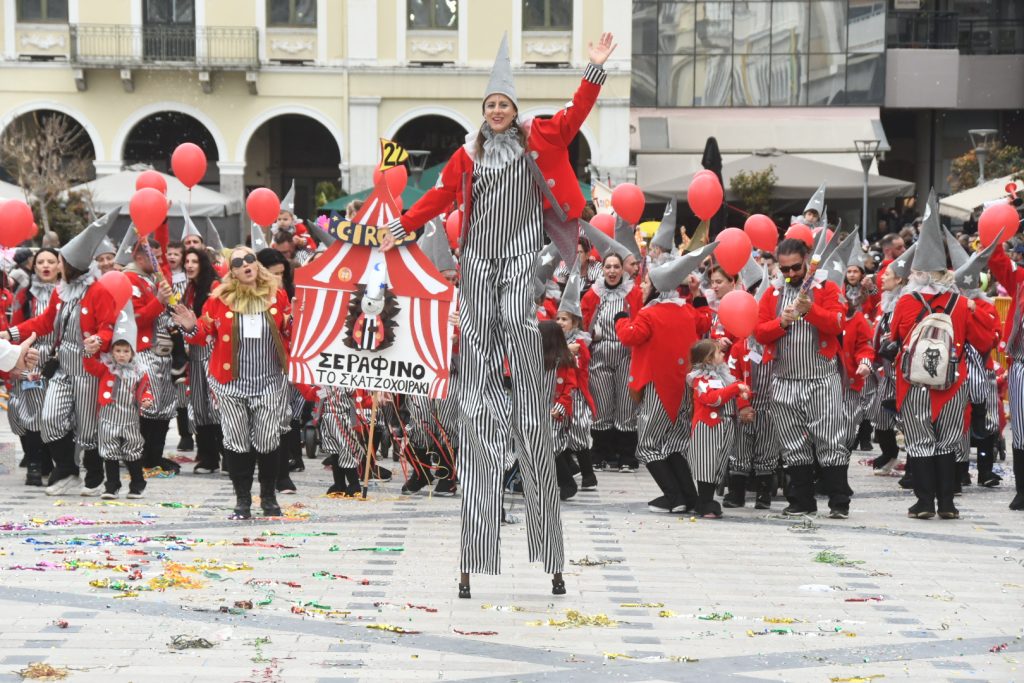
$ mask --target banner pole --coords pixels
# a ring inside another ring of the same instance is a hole
[[[368,492],[368,485],[371,473],[372,464],[375,460],[374,441],[375,426],[377,421],[378,401],[378,396],[377,392],[371,392],[371,413],[368,434],[369,435],[367,449],[366,460],[361,491],[361,498],[366,501]]]

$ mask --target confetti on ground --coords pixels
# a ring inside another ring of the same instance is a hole
[[[728,612],[718,613],[716,612],[709,615],[702,615],[697,618],[704,621],[727,621],[733,619],[734,617],[733,613]]]
[[[546,622],[542,621],[528,622],[527,625],[536,626],[540,626],[545,625],[558,628],[602,627],[615,628],[619,622],[609,618],[606,614],[601,614],[590,615],[574,610],[566,610],[566,619],[562,620],[550,619]]]
[[[643,603],[624,603],[620,604],[620,607],[625,608],[663,608],[665,603],[655,603],[645,602]]]
[[[677,614],[670,610],[661,610],[657,615],[661,618],[672,618],[677,616]]]
[[[1003,643],[994,646],[989,649],[989,652],[994,653],[1002,652],[1008,648],[1008,643]]]
[[[364,547],[351,549],[354,551],[362,551],[379,553],[400,552],[404,552],[404,547],[396,546],[376,546],[372,547]]]
[[[171,649],[179,650],[192,649],[209,649],[214,647],[214,643],[204,638],[196,636],[182,634],[173,636],[168,645]]]
[[[260,534],[265,537],[288,537],[299,538],[310,537],[333,536],[337,536],[338,532],[286,532],[264,531]]]
[[[845,677],[830,677],[830,683],[869,683],[875,679],[885,678],[885,674],[872,674],[874,675]]]
[[[845,602],[855,603],[878,602],[882,602],[884,598],[876,596],[877,597],[865,597],[849,598],[845,599]]]
[[[457,629],[453,628],[453,632],[460,635],[469,636],[495,636],[499,633],[495,631],[464,631]]]
[[[370,624],[366,626],[367,629],[384,631],[404,635],[418,634],[422,632],[418,631],[407,630],[401,627],[388,624],[376,623],[378,624]]]
[[[29,664],[26,668],[16,672],[24,679],[48,681],[53,681],[65,679],[70,674],[69,669],[60,667],[55,667],[51,665],[40,662],[35,662]]]
[[[620,563],[624,560],[620,559],[591,559],[586,555],[585,557],[579,560],[570,560],[570,564],[574,566],[581,566],[586,567],[601,566]]]
[[[62,619],[58,619],[53,622],[53,626],[54,625],[61,629],[67,629],[69,625],[68,621]]]
[[[787,627],[782,627],[778,628],[766,628],[760,631],[748,630],[746,632],[746,636],[751,637],[765,635],[790,635],[794,633],[792,629]]]
[[[371,583],[369,579],[358,579],[340,574],[334,574],[327,571],[318,571],[311,574],[315,578],[326,578],[334,580],[344,580],[351,581],[365,585],[370,585]]]
[[[401,609],[412,609],[424,611],[430,613],[437,613],[439,609],[426,606],[411,604],[413,603],[407,603],[404,605],[399,605],[387,602],[380,601],[374,603],[374,607],[391,607]]]
[[[789,624],[801,622],[802,620],[790,617],[767,617],[763,617],[764,623],[773,624]]]
[[[78,518],[71,516],[62,516],[52,520],[41,518],[30,519],[27,523],[7,522],[0,524],[0,531],[22,531],[42,528],[111,525],[146,525],[155,523],[150,520],[93,520]]]
[[[481,609],[486,610],[516,612],[525,612],[526,610],[522,607],[514,605],[494,605],[485,603],[481,605]]]
[[[837,567],[854,567],[864,563],[864,561],[858,560],[849,560],[843,554],[833,551],[825,550],[817,553],[814,559],[815,562],[828,564]]]
[[[953,596],[940,594],[927,594],[925,597],[946,602],[951,602],[954,598]]]

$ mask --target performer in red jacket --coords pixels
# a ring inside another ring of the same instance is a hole
[[[212,337],[213,345],[209,363],[210,385],[221,413],[225,453],[229,454],[230,473],[236,496],[234,519],[251,518],[251,488],[257,459],[259,463],[260,503],[265,516],[281,516],[275,489],[282,420],[285,408],[287,355],[290,306],[287,294],[278,287],[278,280],[258,262],[252,249],[237,246],[231,253],[229,273],[221,285],[211,294],[198,318],[190,308],[179,304],[174,311],[174,321],[183,329],[188,344],[203,345]]]
[[[772,416],[790,482],[786,495],[790,503],[783,513],[791,515],[814,513],[817,509],[814,493],[814,462],[816,456],[829,497],[830,517],[841,519],[848,518],[851,492],[847,480],[849,453],[844,442],[845,429],[842,411],[842,384],[836,361],[845,313],[838,287],[827,279],[803,286],[808,273],[808,245],[797,239],[786,239],[777,248],[778,268],[786,283],[769,289],[759,302],[759,322],[755,330],[755,339],[765,346],[765,360],[773,360]]]
[[[602,66],[615,48],[611,34],[604,34],[598,44],[588,46],[590,62],[571,104],[549,119],[520,122],[506,36],[502,41],[482,104],[483,124],[448,161],[437,186],[425,194],[408,212],[391,223],[380,244],[385,252],[410,231],[418,230],[429,220],[457,205],[462,211],[460,317],[462,332],[460,388],[463,416],[461,479],[463,484],[460,597],[470,598],[469,573],[499,573],[500,567],[501,486],[504,448],[513,441],[523,476],[530,561],[542,561],[552,578],[552,593],[564,595],[564,553],[548,413],[541,389],[541,348],[537,322],[530,305],[536,253],[540,250],[545,226],[565,259],[573,259],[579,229],[575,221],[585,204],[568,157],[568,148],[593,106],[606,75]],[[506,420],[494,406],[502,400],[501,367],[507,354],[512,374],[511,419]]]

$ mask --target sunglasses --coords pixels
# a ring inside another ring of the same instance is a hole
[[[804,263],[799,263],[789,266],[785,266],[779,265],[778,268],[781,273],[788,273],[800,271],[804,268]]]
[[[252,254],[247,254],[246,256],[233,258],[230,263],[232,268],[240,268],[246,264],[252,264],[256,262],[256,257]]]

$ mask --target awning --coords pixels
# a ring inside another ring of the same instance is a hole
[[[2,181],[0,181],[0,200],[21,199],[19,200],[26,201],[26,193],[21,187],[13,184]]]
[[[242,208],[242,201],[199,185],[193,187],[191,191],[174,176],[160,173],[167,185],[166,195],[172,202],[168,215],[182,217],[181,204],[187,205],[191,217],[218,217],[241,214]],[[127,170],[72,187],[73,192],[90,192],[93,206],[97,214],[101,215],[116,208],[121,207],[120,215],[127,215],[129,202],[136,190],[135,183],[142,170]]]
[[[777,178],[773,198],[779,200],[807,200],[824,180],[827,185],[826,197],[830,200],[843,199],[861,199],[863,191],[863,172],[823,162],[800,155],[775,154],[763,155],[755,154],[731,161],[727,159],[722,170],[723,182],[727,200],[735,200],[730,190],[730,184],[733,177],[741,172],[758,172],[772,167]],[[868,175],[868,196],[873,199],[912,196],[915,191],[914,183],[879,175]],[[694,169],[673,177],[656,182],[640,184],[641,189],[646,193],[663,197],[673,196],[685,200]]]
[[[1007,197],[1005,186],[1011,182],[1020,182],[1021,178],[1010,175],[1004,177],[987,181],[980,185],[949,196],[940,200],[939,205],[939,214],[955,219],[965,221],[971,218],[975,210],[985,205],[985,203]]]

